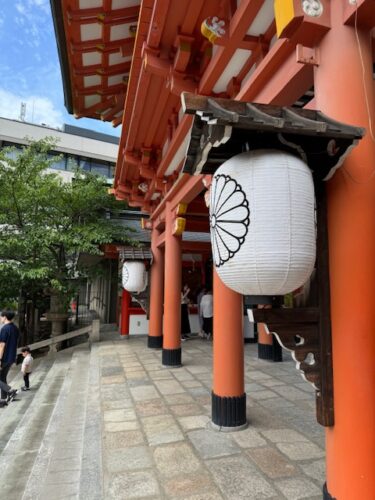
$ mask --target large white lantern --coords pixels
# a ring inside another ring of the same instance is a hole
[[[314,267],[316,251],[315,206],[313,179],[308,166],[300,159],[285,152],[274,150],[256,150],[237,155],[228,160],[215,172],[211,186],[210,205],[210,226],[214,263],[218,274],[226,286],[244,295],[283,295],[296,289],[306,282]]]
[[[147,273],[146,268],[144,262],[140,261],[125,261],[123,265],[122,272],[122,282],[123,288],[129,292],[139,293],[145,290],[147,286]]]

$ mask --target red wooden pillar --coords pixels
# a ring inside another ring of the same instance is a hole
[[[131,297],[129,292],[124,289],[122,290],[121,305],[121,311],[120,330],[120,334],[123,336],[128,336],[129,334],[129,322],[130,318],[129,309],[131,301]]]
[[[359,48],[354,26],[343,25],[343,11],[346,3],[341,0],[331,0],[331,28],[320,44],[320,66],[316,68],[315,81],[316,107],[334,119],[367,128],[367,134],[328,183],[328,225],[331,303],[334,399],[335,425],[326,431],[327,474],[326,499],[349,500],[375,498],[375,314],[375,142],[371,137],[369,127],[369,116],[375,128],[375,105],[370,31],[358,29]],[[363,74],[361,58],[365,69]],[[368,101],[368,110],[366,104],[366,93]]]
[[[166,206],[165,243],[165,275],[164,298],[163,340],[162,364],[168,366],[181,366],[181,273],[182,275],[181,237],[173,235],[173,216],[169,201]]]
[[[164,257],[163,252],[157,245],[157,239],[160,233],[156,229],[152,229],[151,246],[153,257],[153,262],[151,268],[150,299],[150,315],[149,324],[148,347],[153,348],[162,348],[163,339],[162,335],[163,309],[164,275]]]
[[[225,286],[214,269],[214,283],[213,298],[214,308],[213,331],[213,380],[212,403],[212,422],[215,427],[237,430],[246,426],[246,397],[244,385],[244,350],[243,327],[243,297]]]
[[[277,362],[282,361],[282,349],[275,336],[270,333],[267,333],[266,325],[263,323],[257,323],[258,339],[258,358],[261,359]],[[271,305],[260,306],[266,308],[271,308]]]

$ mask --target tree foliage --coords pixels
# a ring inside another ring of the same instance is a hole
[[[0,152],[0,288],[4,286],[3,277],[10,286],[4,288],[3,298],[10,298],[11,290],[20,285],[45,287],[66,295],[73,279],[79,277],[80,272],[77,266],[79,253],[102,254],[99,245],[114,242],[131,242],[124,226],[104,216],[106,212],[119,210],[119,206],[113,197],[108,194],[103,178],[77,169],[72,183],[64,181],[60,175],[47,169],[57,160],[49,155],[54,146],[53,139],[48,139],[32,142],[20,150],[13,148],[4,148]]]

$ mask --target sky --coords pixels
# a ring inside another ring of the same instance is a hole
[[[113,135],[119,136],[121,132],[121,126],[114,128],[111,124],[96,120],[83,118],[78,120],[68,113],[65,107],[62,81],[57,49],[49,0],[0,0],[0,116],[13,119],[19,119],[22,102],[26,103],[26,112],[25,121],[60,128],[65,123]]]

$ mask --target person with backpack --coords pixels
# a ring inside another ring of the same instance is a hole
[[[14,314],[12,311],[3,311],[0,316],[0,320],[3,326],[0,332],[0,381],[7,385],[7,376],[12,364],[16,362],[18,340],[19,338],[19,331],[17,327],[13,322]],[[4,386],[1,386],[1,399],[6,400],[8,393],[4,390]]]

